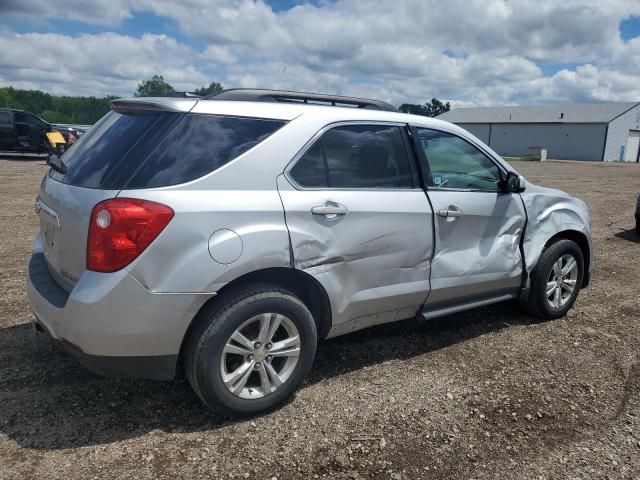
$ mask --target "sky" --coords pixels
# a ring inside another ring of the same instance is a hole
[[[398,105],[402,103],[422,103],[434,97],[451,102],[454,107],[612,101],[640,101],[640,0],[316,0],[304,3],[293,0],[41,0],[0,0],[0,86],[40,89],[57,95],[131,96],[140,81],[158,73],[178,90],[192,90],[215,80],[227,88],[240,87],[285,89],[376,98]]]

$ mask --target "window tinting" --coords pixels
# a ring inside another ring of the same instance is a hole
[[[11,117],[9,112],[0,112],[0,123],[3,124],[10,124],[11,122]]]
[[[291,175],[296,181],[300,185],[304,187],[328,187],[327,171],[326,171],[322,147],[320,142],[316,142],[300,159],[291,170]]]
[[[439,188],[476,190],[489,191],[497,191],[501,177],[499,167],[477,148],[461,138],[444,132],[426,129],[418,129],[419,142],[424,149],[428,165],[427,186]]]
[[[85,134],[62,157],[68,169],[64,177],[54,171],[51,175],[69,184],[93,188],[121,189],[148,188],[179,184],[198,178],[219,168],[253,147],[286,123],[282,121],[220,116],[158,112],[146,114],[122,114],[110,112]]]
[[[29,114],[28,116],[27,114],[27,120],[30,126],[34,128],[41,128],[45,125],[43,121],[37,117],[33,115]]]
[[[297,184],[307,187],[351,188],[413,188],[409,160],[400,127],[377,125],[349,125],[336,127],[327,131],[299,161],[290,172]]]

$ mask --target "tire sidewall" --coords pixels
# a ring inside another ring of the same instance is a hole
[[[317,341],[317,337],[314,320],[310,312],[297,298],[277,292],[271,294],[261,294],[251,297],[224,311],[220,317],[214,319],[215,327],[204,332],[206,338],[202,339],[195,364],[198,387],[203,400],[212,408],[226,413],[249,415],[276,408],[295,392],[302,383],[314,360]],[[220,368],[223,348],[230,337],[239,326],[247,320],[262,313],[278,313],[286,316],[292,321],[298,330],[301,342],[299,359],[293,372],[284,384],[274,392],[258,399],[243,399],[232,394],[223,383]]]
[[[551,245],[543,255],[542,261],[538,265],[536,276],[536,281],[534,295],[541,310],[550,318],[558,318],[564,316],[572,307],[578,296],[584,276],[584,258],[580,247],[574,242],[570,240],[563,240]],[[548,301],[546,293],[546,288],[548,279],[554,264],[561,257],[567,254],[571,254],[577,262],[578,272],[575,288],[570,299],[565,305],[558,309],[551,306]]]

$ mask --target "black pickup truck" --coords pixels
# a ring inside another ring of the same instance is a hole
[[[52,126],[46,121],[31,113],[15,109],[0,108],[0,150],[20,151],[41,152],[45,151],[45,133],[49,131],[53,130]]]

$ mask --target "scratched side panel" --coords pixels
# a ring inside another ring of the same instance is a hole
[[[331,301],[333,326],[330,337],[372,325],[414,316],[425,300],[429,290],[429,270],[433,246],[432,215],[425,193],[419,190],[392,191],[352,190],[295,190],[282,175],[278,180],[278,187],[285,208],[287,225],[291,240],[295,267],[315,277],[325,288]],[[323,205],[328,200],[348,207],[349,212],[344,218],[332,220],[311,213],[311,207]]]

